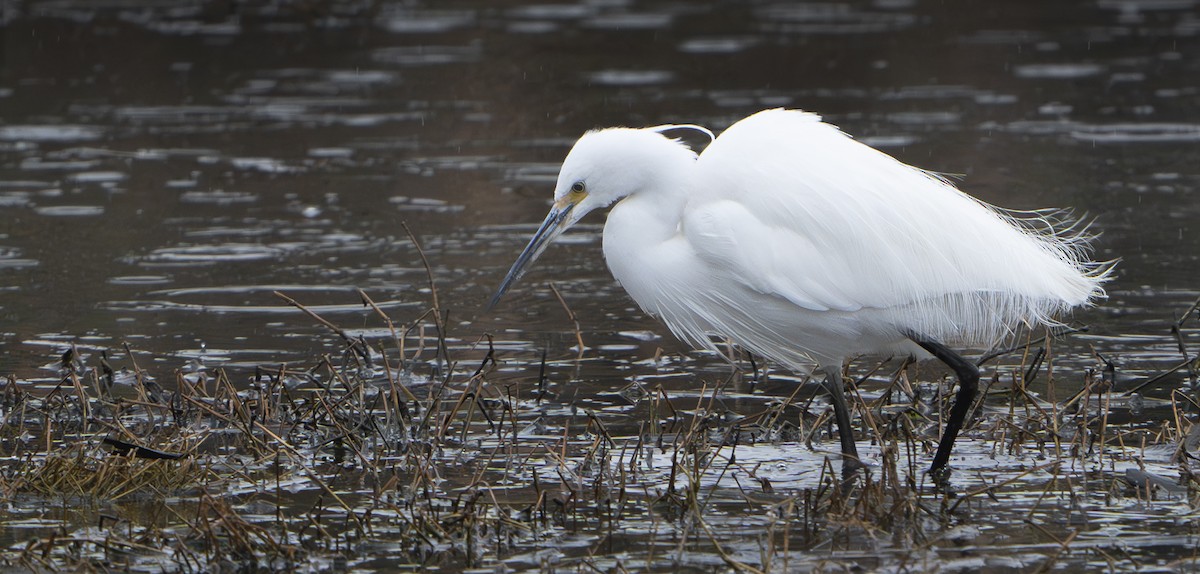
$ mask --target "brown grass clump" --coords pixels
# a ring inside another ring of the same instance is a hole
[[[65,446],[42,457],[28,457],[24,464],[16,467],[5,487],[10,496],[20,494],[68,500],[117,502],[129,498],[149,498],[161,499],[194,489],[205,483],[207,471],[193,459],[169,460],[152,460],[130,456],[114,456],[104,452],[96,446],[83,443]]]
[[[607,404],[568,398],[576,377],[583,337],[572,312],[573,358],[554,364],[544,352],[517,375],[501,373],[491,339],[480,339],[467,364],[452,356],[435,290],[433,308],[398,326],[362,292],[362,302],[389,329],[390,341],[372,347],[290,297],[280,296],[337,335],[342,351],[301,365],[264,365],[251,372],[182,368],[160,384],[132,360],[132,353],[84,357],[73,349],[63,355],[58,379],[40,387],[10,377],[0,390],[0,490],[9,504],[0,513],[10,544],[0,552],[0,565],[29,570],[232,571],[443,569],[622,571],[726,570],[744,572],[781,572],[853,568],[911,570],[968,567],[964,555],[1003,570],[1136,566],[1171,548],[1173,569],[1196,566],[1197,552],[1177,537],[1200,535],[1200,488],[1192,467],[1200,437],[1194,388],[1181,384],[1158,402],[1139,395],[1146,382],[1120,383],[1114,363],[1102,356],[1068,388],[1053,373],[1051,339],[1030,339],[1004,354],[1010,364],[994,369],[958,448],[951,480],[937,483],[925,475],[950,393],[947,382],[906,363],[882,362],[861,372],[850,396],[869,469],[849,479],[840,473],[830,413],[818,385],[805,379],[780,385],[747,356],[748,371],[674,379],[634,379]],[[1194,377],[1195,357],[1180,334],[1181,372]],[[1190,332],[1195,306],[1174,325],[1174,333]],[[1147,535],[1112,541],[1113,528]]]

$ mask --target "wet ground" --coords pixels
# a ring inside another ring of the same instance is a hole
[[[1200,172],[1196,168],[1200,138],[1200,18],[1196,1],[984,2],[582,2],[570,4],[314,2],[74,1],[0,2],[0,367],[36,396],[61,383],[60,355],[73,345],[93,367],[103,352],[116,370],[140,368],[174,391],[176,373],[224,371],[242,389],[257,370],[345,360],[345,339],[273,293],[280,291],[374,347],[394,347],[392,333],[356,291],[361,288],[398,326],[419,325],[403,338],[415,390],[443,371],[436,350],[464,364],[460,392],[493,341],[497,363],[489,384],[532,394],[544,369],[546,400],[512,415],[563,441],[597,412],[612,436],[635,437],[647,427],[644,391],[694,403],[732,375],[718,358],[692,354],[641,313],[610,278],[599,251],[600,214],[562,239],[494,312],[482,306],[545,213],[558,164],[578,134],[593,127],[684,122],[720,129],[755,110],[783,106],[815,110],[853,135],[917,166],[961,176],[961,187],[985,201],[1011,208],[1071,207],[1095,220],[1097,258],[1121,260],[1104,304],[1069,318],[1088,332],[1054,341],[1052,374],[1043,366],[1021,404],[1063,405],[1108,358],[1120,393],[1114,413],[1131,432],[1175,425],[1159,438],[1184,434],[1196,409],[1172,393],[1193,383],[1186,367],[1160,377],[1200,349],[1195,324],[1170,329],[1200,295]],[[1063,542],[1030,530],[1045,480],[972,509],[970,521],[934,525],[938,540],[963,540],[965,558],[936,552],[929,540],[871,544],[858,535],[827,539],[784,563],[738,555],[741,562],[812,568],[814,547],[826,558],[890,569],[910,568],[915,555],[935,567],[1156,564],[1167,569],[1195,551],[1195,510],[1182,495],[1165,507],[1166,522],[1144,522],[1156,509],[1104,508],[1105,525],[1077,529],[1081,547],[1112,548],[1088,536],[1121,537],[1123,551],[1048,558]],[[602,568],[724,564],[714,548],[642,516],[614,549],[564,524],[510,567],[579,566],[590,555]],[[761,450],[738,451],[739,465],[760,457],[780,498],[820,486],[819,455],[777,437]],[[738,376],[718,396],[722,411],[749,416],[793,395],[794,377],[775,371],[757,386]],[[1045,452],[996,463],[993,443],[966,444],[960,465],[1001,481],[1047,462]],[[742,507],[738,488],[712,475],[705,487],[721,501],[721,527],[763,533],[757,506]],[[1145,457],[1122,451],[1079,464],[1108,486]],[[1169,452],[1148,457],[1154,472],[1178,476]],[[1018,354],[997,361],[1002,378],[1025,372]],[[444,344],[429,314],[435,295],[446,322]],[[551,281],[577,319],[585,349],[579,354],[575,324],[549,287]],[[474,561],[434,560],[446,568],[493,564],[504,555]],[[872,401],[888,388],[886,375],[862,391]],[[958,473],[963,491],[979,486],[969,471]],[[669,461],[645,470],[648,485]],[[862,376],[875,365],[866,359],[853,367]],[[957,539],[954,526],[983,530]]]

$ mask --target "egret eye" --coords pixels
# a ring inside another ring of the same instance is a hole
[[[584,193],[585,189],[585,185],[582,181],[578,181],[573,184],[571,188],[571,192],[575,194],[579,194]]]

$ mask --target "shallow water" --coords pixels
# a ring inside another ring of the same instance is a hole
[[[1081,369],[1095,366],[1094,350],[1118,363],[1119,380],[1134,385],[1182,360],[1170,326],[1200,294],[1200,250],[1196,103],[1200,97],[1200,22],[1194,1],[965,2],[684,3],[664,2],[319,4],[60,0],[7,6],[0,19],[0,373],[34,381],[57,382],[49,366],[71,343],[90,356],[106,349],[119,369],[137,363],[162,379],[197,364],[228,367],[242,381],[256,368],[342,353],[342,339],[272,293],[280,290],[356,336],[383,343],[391,336],[355,292],[361,288],[398,323],[413,322],[432,302],[426,270],[402,223],[419,239],[451,326],[448,345],[465,364],[482,359],[484,334],[493,333],[504,379],[534,381],[543,350],[549,358],[549,379],[561,406],[629,413],[617,391],[636,383],[687,393],[730,374],[718,358],[690,354],[626,297],[605,269],[598,247],[603,216],[596,215],[550,250],[496,311],[483,311],[484,303],[544,214],[559,162],[579,133],[598,126],[697,122],[718,129],[761,108],[784,106],[815,110],[856,137],[920,167],[961,176],[961,187],[985,201],[1010,208],[1071,207],[1095,219],[1097,257],[1121,260],[1106,303],[1070,318],[1090,331],[1055,343],[1055,366],[1070,394]],[[579,321],[586,349],[578,362],[574,326],[547,284],[554,283]],[[1187,378],[1178,373],[1142,391],[1163,400]],[[777,372],[756,394],[790,395],[791,378]],[[734,395],[726,401],[733,411],[761,400]],[[1181,336],[1194,350],[1200,332],[1189,328]],[[636,421],[619,417],[618,426],[635,433]]]
[[[719,128],[764,106],[792,106],[818,111],[850,133],[922,168],[962,175],[962,186],[986,201],[1013,208],[1069,206],[1096,219],[1098,257],[1122,259],[1107,305],[1074,316],[1133,372],[1152,371],[1173,357],[1169,340],[1126,342],[1121,335],[1165,336],[1163,322],[1197,296],[1196,178],[1192,162],[1200,125],[1189,122],[1197,90],[1192,55],[1198,24],[1187,3],[1078,3],[1069,9],[1022,5],[949,10],[909,2],[716,5],[593,3],[493,7],[462,2],[452,9],[342,4],[308,12],[280,4],[223,12],[220,3],[51,2],[11,10],[5,25],[4,88],[0,95],[0,205],[6,224],[0,237],[6,369],[21,375],[70,342],[114,349],[124,342],[166,368],[199,349],[236,363],[306,358],[338,343],[271,294],[280,289],[350,325],[364,314],[351,290],[359,287],[395,308],[422,308],[428,301],[424,269],[400,223],[407,222],[427,250],[443,306],[452,310],[456,336],[470,341],[490,331],[529,350],[565,354],[570,325],[544,283],[554,281],[580,319],[596,355],[634,362],[657,345],[682,350],[670,338],[647,345],[618,335],[624,331],[663,331],[636,311],[607,275],[597,248],[601,216],[554,249],[499,310],[486,314],[480,307],[544,211],[558,162],[579,132],[600,125],[696,122]]]

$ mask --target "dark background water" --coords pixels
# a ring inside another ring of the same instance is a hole
[[[641,315],[607,273],[599,250],[600,214],[551,249],[498,310],[485,313],[482,306],[546,210],[558,163],[581,132],[599,126],[698,123],[719,129],[759,109],[782,106],[814,110],[853,135],[923,168],[962,175],[961,187],[985,201],[1012,208],[1069,206],[1096,218],[1098,258],[1121,260],[1104,306],[1074,315],[1092,331],[1062,344],[1064,363],[1088,363],[1091,348],[1117,358],[1126,371],[1149,374],[1179,360],[1168,326],[1200,293],[1199,167],[1200,22],[1195,1],[952,2],[586,2],[555,4],[508,2],[145,2],[109,1],[0,2],[0,372],[35,378],[72,342],[91,353],[131,346],[142,366],[163,377],[195,358],[243,368],[309,359],[340,348],[339,339],[271,294],[283,290],[340,325],[380,341],[383,323],[359,305],[354,289],[363,288],[399,322],[411,322],[430,305],[426,273],[402,222],[418,236],[432,266],[442,307],[450,311],[451,344],[469,358],[484,333],[493,333],[515,376],[534,376],[520,362],[574,356],[574,327],[545,283],[555,281],[580,321],[594,369],[585,381],[612,388],[643,371],[656,349],[683,350],[657,323]]]

